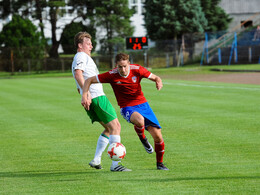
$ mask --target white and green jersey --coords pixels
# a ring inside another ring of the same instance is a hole
[[[75,78],[75,70],[78,69],[83,71],[82,73],[85,80],[93,76],[95,76],[99,74],[99,72],[95,63],[92,58],[85,53],[83,52],[78,52],[74,57],[72,64],[72,73],[74,78],[76,82],[77,88],[81,89],[80,90],[80,94],[82,95],[82,89]],[[92,97],[93,98],[103,95],[105,95],[104,93],[102,84],[98,83],[96,84],[91,84],[89,90]]]

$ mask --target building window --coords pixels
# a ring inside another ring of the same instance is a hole
[[[241,21],[241,28],[245,28],[253,26],[253,21],[251,20],[247,21]]]

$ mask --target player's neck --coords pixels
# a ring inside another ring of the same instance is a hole
[[[84,51],[81,49],[77,49],[77,52],[81,52],[85,53],[89,56],[91,56],[91,53],[88,53]]]

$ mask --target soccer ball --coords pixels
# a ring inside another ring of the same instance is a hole
[[[108,155],[111,160],[118,161],[123,160],[126,154],[126,149],[124,145],[120,143],[113,143],[111,144],[110,144],[107,151]]]

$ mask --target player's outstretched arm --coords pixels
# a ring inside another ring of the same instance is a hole
[[[160,77],[154,74],[153,74],[148,78],[151,80],[155,82],[156,84],[156,86],[157,90],[161,90],[163,86],[163,85],[162,81]]]
[[[92,76],[94,77],[91,77],[86,80],[85,80],[83,88],[82,97],[81,103],[83,107],[87,109],[88,110],[89,110],[91,102],[91,98],[88,98],[89,90],[90,85],[93,83],[98,83],[96,76]]]

